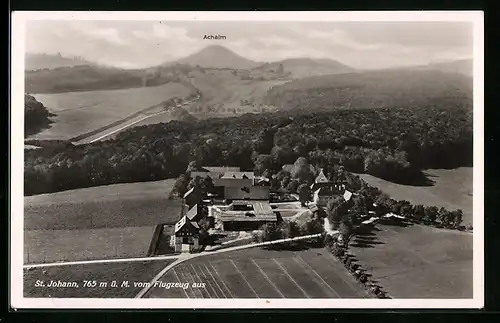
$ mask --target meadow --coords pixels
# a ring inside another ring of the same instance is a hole
[[[49,263],[65,261],[79,261],[123,258],[146,257],[150,243],[152,239],[155,226],[144,226],[136,227],[97,228],[92,229],[54,230],[24,230],[24,264],[30,264]]]
[[[472,234],[453,230],[448,230],[418,225],[384,225],[378,224],[370,231],[360,234],[351,240],[348,252],[355,257],[355,261],[371,275],[370,279],[378,284],[393,298],[473,298],[473,257]]]
[[[378,188],[396,200],[406,200],[415,205],[420,204],[427,206],[445,207],[449,210],[462,209],[464,214],[463,221],[463,225],[473,224],[473,196],[472,192],[473,186],[473,167],[462,167],[454,169],[428,169],[423,172],[432,182],[432,186],[416,186],[397,184],[366,174],[359,174],[360,177],[370,185]]]
[[[141,291],[141,287],[133,287],[133,282],[148,282],[161,270],[176,259],[132,262],[69,265],[43,268],[36,268],[30,271],[24,270],[24,286],[23,293],[24,297],[45,297],[68,298],[132,298]],[[47,284],[50,280],[73,281],[78,282],[79,288],[45,288],[35,287],[36,280],[44,280]],[[83,287],[83,280],[91,281],[104,282],[108,283],[106,287],[99,287],[91,288]],[[129,281],[129,287],[121,287],[122,281]],[[117,281],[118,287],[110,287],[113,280]]]
[[[362,286],[347,272],[342,264],[323,248],[298,251],[274,251],[255,248],[205,256],[186,261],[174,267],[158,280],[164,282],[198,283],[205,282],[205,288],[194,288],[190,287],[186,289],[153,287],[143,297],[150,298],[365,298],[369,296]]]
[[[165,181],[110,185],[25,197],[24,202],[24,256],[25,262],[33,263],[80,260],[146,256],[156,225],[160,223],[173,224],[178,220],[181,210],[180,200],[168,200],[168,195],[176,180],[170,179]]]
[[[24,230],[64,230],[104,228],[138,226],[152,226],[162,223],[175,223],[178,219],[181,209],[181,204],[179,200],[168,200],[168,195],[172,188],[174,180],[169,180],[150,183],[116,184],[109,187],[98,187],[65,191],[56,193],[25,197],[24,214]]]
[[[189,90],[186,86],[179,83],[168,83],[160,86],[125,89],[61,93],[57,94],[34,94],[35,98],[46,106],[49,111],[56,115],[50,118],[53,122],[50,127],[28,138],[31,139],[56,139],[67,140],[95,130],[118,121],[175,97],[184,98],[189,94]]]
[[[238,115],[246,113],[255,113],[273,110],[275,107],[264,105],[261,100],[266,94],[269,88],[283,84],[287,81],[281,80],[262,81],[256,80],[243,80],[238,76],[233,75],[231,71],[219,70],[207,70],[206,74],[196,72],[193,82],[194,86],[200,90],[202,94],[202,99],[186,109],[198,118],[213,117],[225,117]]]

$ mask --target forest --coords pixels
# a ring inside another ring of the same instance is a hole
[[[472,166],[473,150],[472,109],[451,108],[441,107],[341,110],[314,112],[296,110],[273,113],[247,114],[239,117],[210,119],[193,121],[180,121],[135,127],[121,133],[114,139],[90,144],[73,146],[62,143],[38,142],[43,148],[35,150],[25,150],[25,196],[71,189],[118,183],[148,181],[177,177],[185,172],[190,161],[205,165],[240,166],[242,170],[252,170],[270,177],[280,171],[283,165],[295,163],[300,156],[316,169],[324,168],[327,173],[341,166],[350,172],[365,173],[394,181],[425,185],[425,178],[421,170],[428,168],[452,168],[462,166]]]
[[[328,110],[335,108],[343,108],[348,109],[413,107],[418,108],[437,106],[452,108],[472,107],[472,78],[456,73],[447,73],[431,70],[390,69],[374,71],[307,77],[274,87],[269,91],[264,99],[264,103],[283,109]]]

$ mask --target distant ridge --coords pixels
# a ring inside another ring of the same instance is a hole
[[[221,68],[244,69],[249,69],[259,65],[259,63],[245,58],[235,53],[224,46],[216,45],[212,45],[204,48],[199,51],[184,58],[183,58],[171,63],[187,64],[193,66],[200,66],[206,68]]]
[[[66,57],[59,54],[54,55],[50,54],[39,53],[35,54],[29,53],[25,55],[25,70],[31,71],[32,70],[47,69],[51,69],[63,67],[69,67],[85,65],[97,65],[80,57]]]
[[[266,63],[256,68],[256,70],[264,70],[262,71],[276,70],[282,65],[285,73],[290,72],[295,77],[303,77],[319,75],[337,74],[357,72],[355,69],[340,62],[332,59],[294,58],[287,59],[270,63]]]
[[[469,76],[473,76],[473,59],[460,59],[462,60],[457,60],[445,62],[433,63],[426,65],[419,66],[415,66],[415,69],[424,70],[435,70],[452,73],[457,73]]]

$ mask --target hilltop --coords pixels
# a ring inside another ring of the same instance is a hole
[[[206,47],[199,51],[186,57],[176,61],[177,63],[186,64],[193,66],[200,66],[206,68],[220,68],[247,69],[255,67],[260,64],[258,63],[243,57],[224,47],[219,45],[212,45]]]
[[[327,59],[297,58],[292,58],[270,63],[266,63],[254,69],[261,71],[279,71],[281,65],[283,67],[284,73],[291,73],[292,76],[298,78],[317,75],[337,74],[355,72],[355,69],[350,67],[335,60]]]
[[[40,53],[42,54],[31,54],[29,53],[25,55],[25,70],[29,71],[33,70],[46,69],[50,69],[62,67],[68,67],[86,65],[97,65],[80,57],[66,57],[59,54],[55,55]]]
[[[378,108],[413,107],[437,105],[437,106],[472,107],[472,79],[460,74],[448,73],[432,70],[421,70],[409,68],[373,71],[309,77],[297,80],[275,87],[269,91],[264,99],[264,103],[286,110],[293,109],[306,109],[310,110],[319,109],[346,108]]]

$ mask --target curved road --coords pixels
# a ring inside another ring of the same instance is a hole
[[[122,124],[112,128],[106,130],[93,136],[98,136],[89,141],[89,138],[82,139],[79,143],[92,143],[103,139],[121,131],[125,130],[130,127],[140,122],[149,118],[155,117],[159,115],[167,113],[169,111],[165,110],[153,114],[140,116],[130,121],[124,125]],[[175,108],[180,107],[191,104],[199,100],[201,96],[199,96],[194,99],[190,101],[184,102],[175,106]]]

